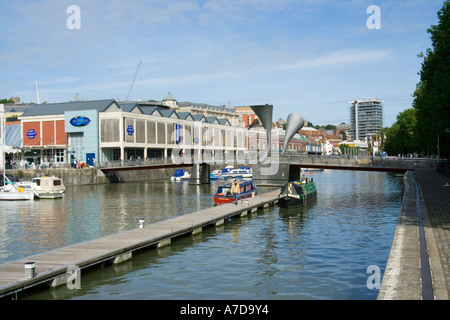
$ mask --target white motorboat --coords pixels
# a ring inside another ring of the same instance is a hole
[[[19,185],[23,187],[31,188],[39,199],[50,199],[59,198],[63,197],[65,190],[65,186],[61,178],[53,176],[45,176],[41,177],[37,177],[30,182],[21,182]]]
[[[35,196],[35,194],[31,187],[32,186],[20,186],[13,183],[8,183],[6,180],[9,178],[6,178],[4,184],[0,189],[0,200],[12,201],[19,200],[33,200]]]
[[[234,178],[252,178],[252,172],[251,168],[247,167],[241,167],[237,169],[223,170],[220,177],[221,179]]]

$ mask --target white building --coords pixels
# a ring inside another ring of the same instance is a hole
[[[364,140],[367,136],[371,136],[376,134],[380,132],[383,127],[383,105],[384,101],[376,98],[372,98],[370,99],[349,101],[349,108],[350,124],[351,126],[350,131],[351,139],[356,140]]]

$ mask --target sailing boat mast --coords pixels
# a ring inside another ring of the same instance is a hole
[[[0,113],[1,127],[0,131],[1,139],[1,149],[0,164],[3,168],[2,172],[3,176],[3,185],[4,187],[6,183],[5,172],[5,166],[4,147],[5,139],[4,116],[4,105],[2,104],[0,104]]]
[[[35,84],[36,90],[37,104],[40,104],[39,93],[38,88],[38,84],[36,79]]]

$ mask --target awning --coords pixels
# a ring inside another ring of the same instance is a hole
[[[4,149],[4,153],[13,153],[15,154],[21,152],[21,149],[19,149],[8,146],[5,145],[3,148]]]

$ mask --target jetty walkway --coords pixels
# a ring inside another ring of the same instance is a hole
[[[62,285],[76,286],[77,276],[81,275],[81,270],[87,268],[107,263],[116,264],[131,259],[134,251],[142,249],[162,247],[171,243],[171,239],[180,236],[200,233],[204,227],[220,226],[228,219],[257,213],[259,208],[264,208],[277,203],[279,191],[277,190],[243,200],[236,205],[232,203],[209,208],[156,223],[147,225],[139,223],[135,229],[115,234],[94,240],[56,249],[48,252],[31,256],[8,263],[0,265],[0,297],[16,299],[20,292],[40,285],[45,285],[49,287],[56,287]],[[26,271],[25,265],[29,262],[34,262],[34,271]]]

